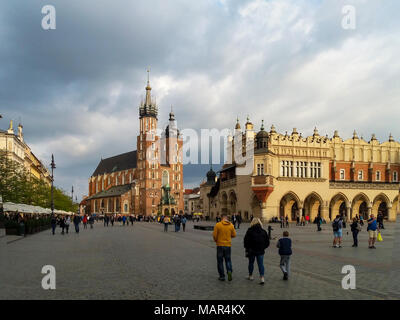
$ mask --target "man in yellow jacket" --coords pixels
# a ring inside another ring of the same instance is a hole
[[[219,276],[219,280],[224,281],[225,279],[225,275],[223,262],[225,258],[225,262],[229,281],[233,280],[232,279],[232,273],[231,250],[231,239],[236,237],[236,232],[233,224],[229,222],[226,214],[222,214],[222,221],[217,223],[214,228],[213,235],[214,240],[217,245],[217,260]]]

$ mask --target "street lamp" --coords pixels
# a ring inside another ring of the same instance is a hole
[[[54,170],[56,167],[54,161],[54,157],[52,153],[52,158],[51,167],[52,171],[51,178],[52,179],[51,186],[51,208],[52,216],[54,216],[54,197],[53,193],[54,183]]]
[[[74,189],[72,185],[72,192],[71,190],[72,194],[72,197],[71,198],[73,204],[73,199]]]

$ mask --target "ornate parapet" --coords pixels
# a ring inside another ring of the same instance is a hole
[[[384,190],[399,190],[399,183],[382,183],[360,182],[356,182],[334,181],[336,182],[331,181],[329,185],[330,189],[363,189]]]
[[[322,178],[309,178],[291,177],[277,177],[276,179],[279,181],[283,181],[300,182],[324,182],[328,179]]]
[[[236,186],[237,182],[237,178],[231,178],[233,179],[224,180],[226,181],[221,181],[221,185],[220,188],[227,188],[232,186]]]

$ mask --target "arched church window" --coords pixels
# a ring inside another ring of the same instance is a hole
[[[165,186],[168,184],[169,184],[169,175],[168,171],[164,170],[163,172],[162,179],[162,185]]]

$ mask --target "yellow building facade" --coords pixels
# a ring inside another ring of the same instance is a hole
[[[17,129],[17,133],[15,133],[13,125],[13,121],[11,119],[9,127],[7,131],[0,130],[0,150],[5,151],[9,159],[13,160],[17,162],[27,170],[30,174],[30,176],[43,181],[50,185],[51,183],[51,176],[48,170],[38,158],[34,154],[28,145],[25,143],[23,133],[23,128],[21,124],[19,124]]]
[[[289,221],[295,221],[297,217],[308,216],[312,222],[318,214],[328,222],[340,214],[350,219],[357,215],[362,215],[365,219],[372,214],[377,215],[380,211],[388,221],[395,221],[400,210],[399,201],[400,145],[391,135],[388,141],[380,143],[373,134],[368,142],[354,132],[353,137],[348,139],[342,139],[336,130],[333,137],[323,136],[315,128],[313,136],[304,137],[295,129],[289,134],[278,133],[273,125],[268,133],[263,126],[257,133],[253,128],[253,124],[248,120],[243,130],[238,122],[233,133],[243,137],[243,154],[246,145],[254,144],[253,168],[252,174],[244,175],[237,174],[239,166],[233,160],[231,164],[225,164],[219,173],[219,177],[213,181],[211,171],[207,175],[207,182],[202,184],[200,201],[203,205],[203,212],[212,219],[223,213],[232,214],[241,214],[243,218],[248,219],[252,216],[268,221],[274,217],[288,217]],[[234,160],[234,136],[229,136],[227,153]]]

